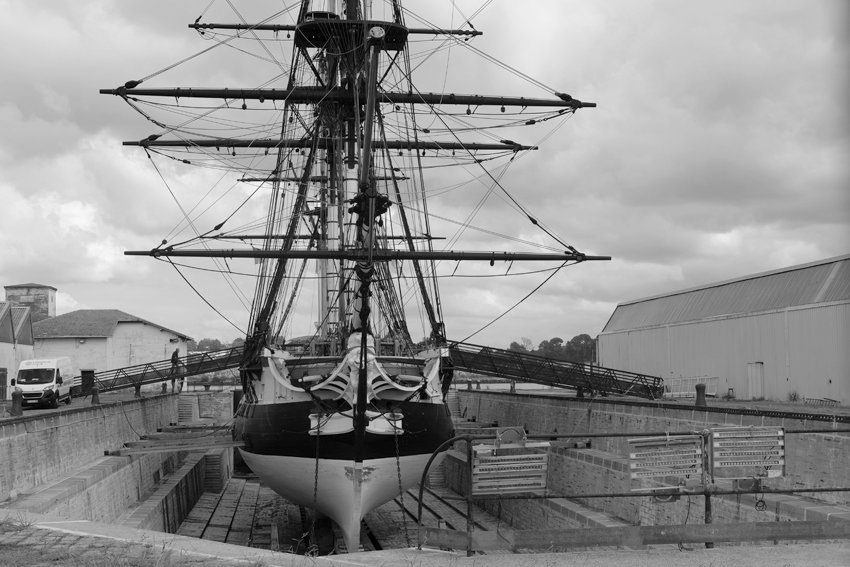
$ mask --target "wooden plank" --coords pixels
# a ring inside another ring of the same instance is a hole
[[[186,447],[207,446],[211,448],[219,446],[230,446],[234,441],[228,437],[223,437],[210,436],[198,439],[167,439],[125,442],[125,446],[129,448],[170,447]]]
[[[163,440],[174,440],[206,438],[223,438],[232,439],[233,432],[229,429],[213,428],[205,428],[201,430],[173,431],[150,433],[142,436],[142,440],[146,441]]]
[[[223,442],[187,445],[176,445],[160,444],[155,446],[138,448],[134,447],[130,448],[123,448],[117,451],[111,451],[109,455],[118,456],[122,456],[142,454],[184,451],[194,452],[199,451],[204,451],[216,448],[241,447],[245,446],[243,442],[229,441]]]
[[[161,432],[171,433],[172,432],[176,433],[185,432],[214,432],[221,431],[223,426],[219,425],[203,424],[179,424],[177,425],[169,425],[161,428]]]
[[[177,534],[191,537],[200,538],[206,526],[206,522],[202,521],[198,521],[187,518],[182,522],[177,531]]]
[[[435,548],[461,550],[467,548],[467,532],[428,527],[422,527],[422,545]],[[510,550],[510,543],[505,537],[494,531],[479,531],[472,532],[472,549],[477,550]]]

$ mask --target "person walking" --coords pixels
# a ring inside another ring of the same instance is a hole
[[[175,374],[179,372],[179,363],[180,365],[179,356],[179,347],[171,354],[171,369],[170,373],[171,379],[171,390],[173,394],[175,390]]]

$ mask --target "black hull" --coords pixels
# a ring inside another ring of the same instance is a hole
[[[351,461],[355,460],[354,433],[312,435],[308,433],[310,425],[309,415],[317,410],[314,402],[288,402],[273,404],[246,404],[241,407],[236,418],[236,434],[245,444],[245,450],[259,455],[297,457],[330,460]],[[445,441],[455,435],[448,407],[444,404],[423,403],[412,401],[392,405],[405,416],[402,423],[403,431],[397,436],[366,433],[364,460],[431,454]]]

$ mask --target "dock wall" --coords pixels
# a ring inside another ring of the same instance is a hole
[[[809,420],[804,418],[749,415],[673,405],[631,403],[475,390],[458,390],[460,414],[479,423],[497,423],[504,426],[523,425],[530,434],[575,434],[573,441],[581,441],[581,434],[598,433],[699,431],[714,426],[781,426],[795,430],[836,428],[848,429],[848,424]],[[587,523],[595,511],[632,525],[648,525],[702,522],[704,511],[704,496],[698,495],[668,503],[654,502],[651,497],[610,498],[491,501],[481,506],[512,524],[529,530],[538,527],[589,527],[606,524],[604,519],[597,524]],[[628,493],[631,489],[627,438],[592,438],[590,448],[572,448],[567,440],[554,444],[549,453],[548,490],[549,495]],[[765,485],[774,488],[823,488],[850,485],[850,434],[807,433],[786,435],[786,477],[765,480]],[[807,495],[767,495],[757,508],[758,497],[751,494],[712,497],[712,515],[715,522],[736,522],[844,519],[850,500],[848,492],[827,492]],[[447,485],[460,493],[465,493],[465,454],[453,451],[445,461]],[[574,513],[573,506],[584,507],[583,513]]]
[[[123,456],[104,456],[94,460],[88,467],[79,470],[55,482],[44,485],[31,492],[21,494],[14,500],[5,503],[4,507],[45,515],[52,518],[68,520],[86,520],[110,523],[126,513],[129,508],[156,491],[162,479],[169,479],[180,466],[180,456],[176,453],[159,453],[131,457]]]
[[[181,467],[157,486],[156,490],[126,517],[122,524],[129,527],[171,533],[175,533],[183,520],[189,513],[204,491],[206,461],[204,452],[195,452],[187,455]]]
[[[28,416],[0,421],[0,502],[61,478],[89,465],[107,452],[116,450],[125,442],[138,440],[141,436],[176,421],[177,396],[161,395],[95,406],[80,405],[34,417]]]
[[[30,512],[62,520],[86,520],[120,524],[128,527],[174,533],[204,492],[220,493],[233,472],[233,448],[218,448],[195,451],[136,453],[124,456],[115,453],[125,442],[136,441],[142,436],[162,428],[179,431],[180,426],[166,427],[177,421],[178,407],[190,402],[205,423],[226,422],[231,414],[232,394],[204,393],[198,395],[180,396],[166,395],[95,406],[79,407],[49,414],[30,414],[15,420],[0,421],[0,476],[3,481],[0,508]]]

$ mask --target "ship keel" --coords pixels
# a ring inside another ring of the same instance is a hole
[[[294,504],[311,508],[317,513],[329,517],[339,526],[349,551],[356,551],[360,544],[361,520],[367,513],[419,483],[430,454],[423,454],[371,459],[359,463],[343,460],[306,458],[275,455],[263,455],[240,449],[243,458],[250,468],[273,490]],[[442,458],[442,454],[433,462],[432,468],[437,466]]]

